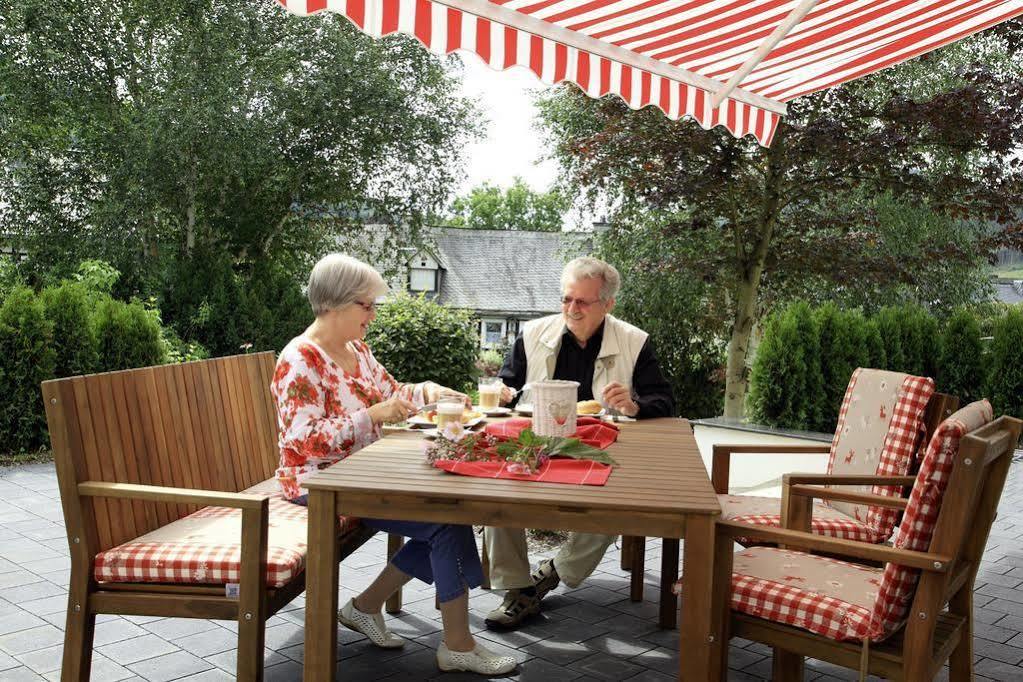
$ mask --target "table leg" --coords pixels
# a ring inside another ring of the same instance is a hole
[[[678,572],[680,553],[680,544],[677,538],[663,538],[662,543],[660,595],[659,626],[664,629],[673,629],[677,626],[678,608],[678,599],[673,590],[674,584],[678,577]]]
[[[690,515],[685,521],[685,550],[683,554],[683,571],[681,605],[680,648],[680,679],[689,682],[706,682],[725,679],[727,643],[724,631],[724,605],[716,603],[721,599],[720,591],[715,592],[715,568],[720,569],[725,557],[715,552],[715,517],[708,515]]]
[[[339,554],[336,530],[337,514],[335,493],[328,491],[310,490],[308,501],[308,554],[306,572],[306,604],[304,670],[304,682],[333,682],[335,678],[337,654],[337,625],[336,614],[338,606]]]
[[[641,602],[643,599],[645,583],[645,537],[638,536],[632,538],[630,554],[630,598],[632,602]]]

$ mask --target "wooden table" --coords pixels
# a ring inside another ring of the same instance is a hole
[[[714,521],[721,511],[688,422],[665,418],[622,425],[620,438],[608,451],[618,463],[606,486],[580,486],[454,476],[431,467],[425,461],[421,436],[414,433],[389,435],[307,480],[309,495],[308,548],[304,680],[335,680],[339,565],[335,540],[336,515],[529,528],[533,527],[676,539],[685,538],[681,623],[680,679],[698,682],[725,678],[727,643],[724,634],[724,586],[713,584],[713,563],[731,560],[731,546],[715,548]]]

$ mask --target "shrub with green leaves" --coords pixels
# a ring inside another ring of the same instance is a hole
[[[821,372],[819,333],[809,306],[805,303],[795,303],[769,319],[753,365],[749,398],[750,415],[755,422],[775,427],[806,430],[816,428],[822,421],[821,410],[825,397],[823,380]]]
[[[56,357],[53,346],[53,325],[46,317],[43,304],[30,288],[19,286],[11,290],[0,307],[0,396],[0,433],[4,435],[3,450],[15,452],[35,451],[47,442],[45,415],[40,386],[41,382],[52,378]]]
[[[164,363],[165,355],[159,322],[138,302],[125,303],[109,298],[100,301],[95,310],[94,323],[98,339],[98,371],[110,371],[155,365]]]
[[[470,390],[477,376],[475,366],[479,347],[478,324],[469,312],[440,305],[421,296],[415,298],[401,293],[378,307],[376,320],[370,327],[366,340],[375,356],[400,382],[414,382],[431,380],[458,390]]]
[[[1006,313],[995,325],[989,381],[990,396],[996,415],[1005,414],[1023,418],[1023,344],[1023,310],[1018,306],[1009,309]]]
[[[972,402],[981,396],[984,379],[983,354],[980,325],[974,314],[967,310],[960,308],[955,311],[946,323],[942,336],[941,347],[937,362],[936,383],[939,390],[945,393],[958,396],[963,403]]]
[[[98,360],[98,341],[92,322],[92,305],[89,291],[79,282],[65,282],[59,286],[46,288],[41,294],[41,298],[47,319],[53,324],[53,346],[56,356],[54,374],[56,378],[81,375],[95,371]]]

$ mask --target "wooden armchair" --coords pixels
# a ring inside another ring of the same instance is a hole
[[[749,536],[778,546],[750,547],[734,555],[727,551],[717,552],[715,569],[718,584],[732,588],[726,619],[729,636],[758,641],[774,647],[773,680],[802,680],[804,656],[859,670],[861,681],[868,674],[914,682],[931,680],[949,660],[951,681],[972,680],[973,592],[974,581],[1023,422],[1010,416],[991,421],[991,406],[983,400],[959,410],[941,424],[930,441],[908,499],[815,486],[824,479],[831,486],[891,483],[889,478],[790,476],[785,480],[784,528],[756,527],[729,520],[718,523],[718,546],[729,547],[735,538]],[[806,533],[813,511],[812,498],[850,501],[904,511],[894,547]]]
[[[71,571],[61,680],[89,680],[94,628],[97,613],[237,620],[238,626],[237,679],[262,680],[265,620],[305,590],[306,508],[285,501],[272,477],[278,462],[276,410],[268,390],[275,364],[272,352],[46,381],[42,386],[71,556]],[[337,538],[344,557],[374,534],[351,520],[341,518]],[[400,594],[388,610],[400,608]]]

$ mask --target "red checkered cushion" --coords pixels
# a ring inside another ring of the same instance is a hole
[[[880,370],[858,368],[851,377],[842,405],[829,457],[828,472],[838,474],[904,475],[908,472],[924,428],[923,419],[927,404],[935,389],[933,379]],[[844,502],[828,501],[828,505],[869,527],[875,542],[887,541],[893,530],[899,514],[897,509],[861,505]],[[899,486],[841,486],[843,490],[859,491],[897,497],[902,492]]]
[[[917,551],[928,551],[944,494],[949,481],[961,438],[966,434],[983,426],[993,420],[993,408],[987,400],[980,400],[962,408],[944,420],[930,440],[894,543],[894,547]],[[918,570],[890,563],[885,568],[879,595],[872,614],[876,629],[871,634],[872,638],[886,636],[895,630],[905,618],[911,603],[919,574]]]
[[[872,610],[877,598],[883,569],[855,564],[796,551],[767,547],[754,547],[735,554],[732,582],[732,608],[740,612],[805,629],[832,639],[863,639],[870,631]]]
[[[241,531],[241,510],[210,506],[137,538],[98,554],[94,564],[96,580],[100,582],[144,582],[214,584],[238,583],[240,579]],[[267,586],[276,588],[287,584],[305,568],[308,508],[286,501],[275,479],[270,479],[241,492],[269,495],[267,573]],[[347,533],[358,527],[358,520],[341,516],[340,531]]]
[[[718,495],[718,500],[722,510],[721,518],[753,525],[776,527],[780,527],[781,521],[779,512],[780,502],[778,498],[741,495]],[[874,543],[883,542],[886,538],[880,538],[872,528],[819,501],[813,501],[811,529],[814,533],[831,537]],[[756,538],[735,538],[740,544],[753,544],[757,542]]]

